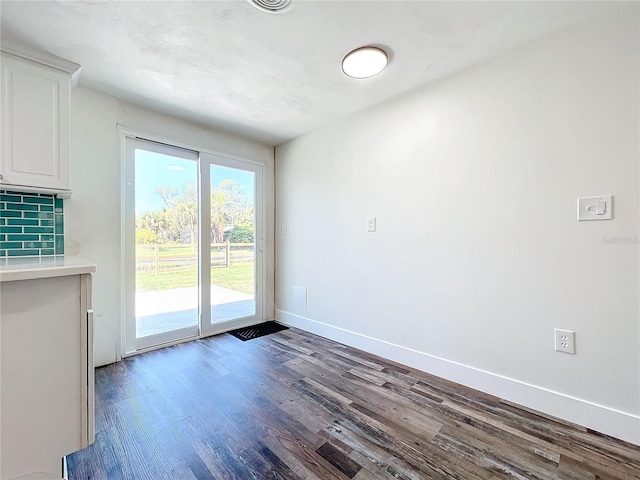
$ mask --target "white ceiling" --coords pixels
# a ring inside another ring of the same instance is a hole
[[[2,39],[32,47],[82,65],[80,84],[134,103],[275,145],[463,68],[602,12],[611,2],[516,1],[500,2],[478,1],[324,1],[292,0],[293,9],[281,14],[264,13],[245,1],[1,1]],[[341,71],[341,58],[353,48],[370,44],[381,45],[390,53],[390,65],[382,74],[367,80],[348,79]]]

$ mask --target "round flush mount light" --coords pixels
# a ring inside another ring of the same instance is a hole
[[[342,62],[342,68],[344,73],[350,77],[360,79],[368,78],[376,75],[382,72],[386,67],[388,63],[388,56],[386,52],[380,48],[371,46],[365,46],[354,50],[345,56]]]
[[[247,0],[254,6],[264,12],[271,13],[283,13],[291,8],[291,0]]]

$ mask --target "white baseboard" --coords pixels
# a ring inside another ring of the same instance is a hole
[[[283,324],[301,329],[380,356],[408,366],[481,391],[561,419],[568,421],[640,446],[640,416],[624,412],[561,393],[441,358],[408,348],[281,310],[276,310],[276,320]]]

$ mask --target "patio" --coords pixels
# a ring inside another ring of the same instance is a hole
[[[187,287],[174,289],[136,292],[136,329],[137,337],[143,337],[198,324],[198,287]],[[253,296],[240,292],[213,285],[211,285],[211,313],[212,323],[216,323],[252,315],[255,313],[255,304]]]

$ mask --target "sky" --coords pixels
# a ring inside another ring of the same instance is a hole
[[[135,209],[136,215],[164,208],[164,203],[160,196],[155,194],[156,188],[163,185],[174,186],[180,193],[185,183],[197,183],[198,166],[196,161],[156,153],[136,148],[135,155]],[[248,198],[253,200],[254,194],[253,184],[254,174],[251,172],[213,165],[211,169],[211,182],[212,188],[225,179],[237,180],[244,188]]]

